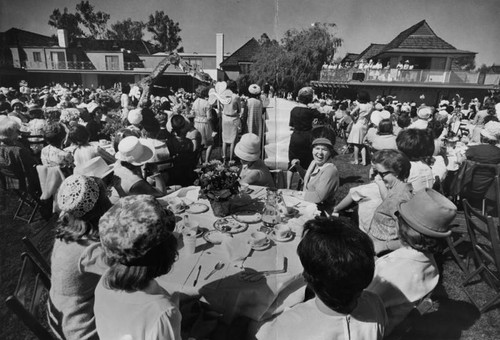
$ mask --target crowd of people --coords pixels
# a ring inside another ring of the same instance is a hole
[[[169,272],[177,257],[177,241],[174,236],[175,216],[155,199],[194,182],[194,170],[201,161],[210,161],[214,145],[221,145],[223,161],[240,160],[240,183],[270,187],[275,185],[269,169],[262,159],[266,98],[257,83],[242,91],[230,80],[224,86],[200,86],[192,96],[181,89],[166,97],[150,97],[146,106],[140,106],[141,88],[124,86],[115,90],[84,89],[80,86],[59,85],[37,89],[22,81],[18,90],[0,88],[0,170],[2,188],[26,190],[39,197],[42,190],[37,165],[58,169],[62,174],[55,197],[55,208],[59,215],[51,263],[52,271],[49,311],[52,322],[59,326],[67,339],[103,339],[128,337],[134,339],[181,339],[181,310],[176,292],[167,292],[154,279]],[[301,177],[294,196],[316,204],[322,216],[307,222],[297,250],[311,297],[270,320],[264,320],[256,334],[257,339],[309,338],[314,334],[318,339],[355,338],[379,339],[393,331],[417,303],[434,289],[439,279],[439,270],[433,255],[441,251],[458,208],[447,197],[466,162],[500,164],[500,97],[496,95],[465,104],[463,98],[443,99],[437,107],[416,103],[398,103],[394,97],[380,96],[373,100],[362,91],[355,100],[319,99],[312,88],[306,86],[298,92],[296,106],[291,110],[289,127],[292,131],[289,146],[288,187],[296,173]],[[335,144],[337,136],[343,136],[353,150],[353,163],[357,166],[371,166],[369,183],[352,188],[342,201],[335,200],[342,175],[335,165]],[[477,202],[488,188],[491,174],[482,173],[466,195]],[[336,215],[355,204],[359,205],[357,222]]]

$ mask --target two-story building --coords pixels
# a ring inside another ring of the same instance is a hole
[[[0,34],[0,85],[5,86],[15,86],[22,79],[27,80],[31,86],[40,86],[53,82],[63,82],[81,84],[86,87],[96,87],[100,86],[109,87],[118,82],[134,83],[149,75],[160,62],[166,57],[169,53],[154,53],[154,48],[149,42],[142,40],[105,40],[81,38],[74,39],[70,42],[64,30],[58,30],[57,39],[39,34],[13,28]],[[182,59],[193,66],[198,70],[207,74],[215,81],[218,77],[219,64],[224,60],[223,41],[223,34],[217,34],[216,42],[217,48],[217,53],[179,53]],[[193,91],[202,81],[189,75],[177,66],[170,65],[158,80],[158,85],[176,89],[182,87],[189,91]]]

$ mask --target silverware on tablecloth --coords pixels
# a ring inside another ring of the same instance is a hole
[[[197,274],[195,279],[193,283],[193,286],[197,286],[196,285],[198,281],[198,277],[199,278],[202,266],[200,265],[199,265]]]
[[[224,263],[221,261],[219,261],[215,266],[213,270],[203,279],[206,280],[211,276],[217,271],[223,268],[224,267]]]

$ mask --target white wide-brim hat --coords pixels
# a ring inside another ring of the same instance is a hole
[[[79,174],[81,175],[97,177],[102,179],[104,178],[113,171],[113,166],[106,164],[102,157],[98,156],[93,158],[86,162],[74,168],[74,174]]]
[[[118,145],[118,151],[115,156],[116,159],[127,162],[133,165],[139,166],[146,163],[153,157],[154,153],[152,149],[148,145],[143,144],[141,140],[134,136],[125,137]]]
[[[238,143],[236,144],[234,152],[235,152],[236,156],[243,160],[250,162],[257,161],[260,157],[261,150],[260,149],[260,137],[252,133],[248,133],[243,135]]]

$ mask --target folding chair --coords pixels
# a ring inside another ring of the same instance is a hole
[[[484,216],[476,210],[472,208],[468,201],[464,198],[463,204],[467,227],[473,250],[473,257],[476,269],[468,275],[461,285],[469,298],[482,313],[490,308],[500,302],[500,240],[499,229],[491,216]],[[485,281],[489,286],[495,290],[495,296],[488,301],[483,306],[479,306],[470,294],[465,288],[475,276],[479,276],[481,280]]]
[[[46,259],[40,252],[36,247],[31,240],[31,239],[26,236],[22,237],[22,241],[30,257],[37,265],[44,274],[46,277],[50,278],[51,276],[51,269],[49,264]]]
[[[43,322],[44,316],[47,312],[46,305],[50,288],[50,279],[42,269],[38,265],[36,261],[31,257],[29,253],[25,253],[21,254],[22,264],[21,270],[17,284],[13,294],[8,297],[5,302],[9,309],[16,314],[19,319],[32,331],[37,338],[42,340],[57,339],[64,339],[60,334],[54,334],[49,328],[47,322]]]

